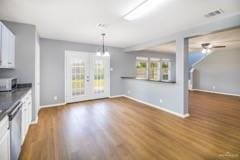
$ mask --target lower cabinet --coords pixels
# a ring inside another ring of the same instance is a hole
[[[22,138],[21,140],[23,144],[25,138],[30,124],[32,119],[32,100],[31,91],[29,91],[22,99],[23,106],[22,107],[22,130],[21,132]]]
[[[0,160],[10,160],[11,147],[10,144],[10,131],[9,122],[9,118],[10,117],[6,116],[0,121]],[[25,138],[30,124],[32,119],[32,102],[31,89],[21,100],[22,104],[23,103],[22,107],[21,126],[21,142],[23,143]]]
[[[1,130],[0,131],[0,160],[10,160],[10,136],[9,123],[8,116],[4,116],[6,117],[2,120],[1,119],[0,126]]]

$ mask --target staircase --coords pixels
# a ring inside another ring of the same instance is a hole
[[[211,54],[203,54],[200,52],[197,53],[193,53],[189,54],[188,58],[189,70],[189,79],[188,83],[189,87],[189,90],[192,90],[193,88],[193,75],[196,69],[193,67],[198,64],[202,61],[208,56]]]

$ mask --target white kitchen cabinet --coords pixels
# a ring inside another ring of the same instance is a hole
[[[9,48],[8,61],[8,68],[15,68],[15,36],[12,32],[8,32],[9,34],[9,46],[8,50]]]
[[[0,68],[14,68],[15,66],[15,36],[1,21],[0,23]]]
[[[22,128],[21,132],[22,138],[22,143],[23,143],[28,130],[30,124],[32,119],[32,100],[31,91],[30,91],[21,99],[23,100],[21,100],[23,104],[22,109]]]
[[[8,116],[4,116],[6,117],[4,118],[0,121],[0,160],[10,160],[10,136],[9,123]]]
[[[7,28],[2,24],[0,24],[1,26],[1,42],[0,47],[1,45],[0,52],[0,67],[3,68],[7,68],[8,64],[8,47],[9,49],[8,44],[8,35]]]

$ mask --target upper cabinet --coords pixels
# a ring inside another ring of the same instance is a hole
[[[15,36],[1,21],[0,24],[0,68],[15,68]]]

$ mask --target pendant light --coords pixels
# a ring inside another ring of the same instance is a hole
[[[105,41],[104,40],[106,39],[104,39],[106,35],[105,33],[100,34],[102,35],[102,40],[103,44],[102,42],[102,48],[100,47],[96,53],[96,56],[103,56],[107,57],[110,56],[109,52],[107,48],[105,48]]]

